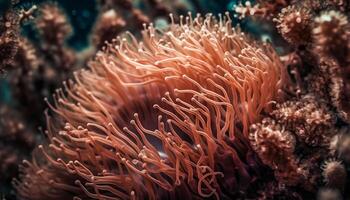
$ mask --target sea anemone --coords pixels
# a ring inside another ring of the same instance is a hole
[[[54,96],[54,104],[49,104],[52,114],[47,111],[47,142],[40,146],[34,151],[32,162],[24,161],[20,179],[13,182],[20,199],[115,199],[162,199],[173,198],[238,197],[258,180],[262,164],[249,146],[248,135],[250,125],[260,119],[260,115],[279,95],[283,86],[285,73],[277,55],[268,44],[259,44],[251,40],[241,32],[232,28],[229,16],[216,18],[209,14],[205,17],[182,17],[177,25],[172,18],[172,23],[167,31],[163,32],[156,29],[151,25],[145,29],[142,35],[143,39],[139,42],[129,33],[110,44],[102,51],[98,52],[95,60],[91,62],[89,70],[83,70],[75,73],[75,81],[66,81],[64,90],[58,90]]]

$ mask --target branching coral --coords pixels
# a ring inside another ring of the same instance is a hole
[[[58,45],[56,46],[62,46],[62,45],[69,34],[71,33],[72,29],[67,23],[67,18],[57,5],[53,4],[44,4],[40,10],[41,12],[40,17],[36,19],[36,26],[38,29],[39,34],[43,37],[41,38],[47,42],[43,44],[54,44],[44,48],[56,47],[54,46]]]
[[[35,6],[33,6],[27,10],[22,9],[17,11],[13,10],[5,10],[0,16],[0,69],[0,73],[3,73],[4,70],[11,68],[16,68],[16,58],[17,51],[21,43],[20,32],[19,28],[21,23],[31,17],[32,13],[38,8]]]
[[[206,18],[188,16],[185,22],[173,23],[169,31],[162,33],[150,26],[143,32],[143,41],[138,43],[132,35],[120,39],[98,54],[95,61],[90,64],[90,70],[77,73],[75,77],[76,83],[67,82],[65,92],[59,90],[56,95],[55,105],[50,106],[55,115],[54,119],[48,116],[48,143],[40,147],[34,155],[32,164],[26,163],[20,182],[14,182],[20,198],[40,199],[44,198],[59,199],[71,196],[78,198],[105,199],[122,198],[148,199],[183,197],[236,197],[255,182],[260,164],[247,144],[248,126],[259,118],[260,114],[276,97],[283,84],[283,69],[275,53],[267,45],[261,46],[252,42],[241,33],[231,28],[231,21],[227,18],[218,20],[209,14]],[[50,187],[37,187],[49,180]]]
[[[336,111],[337,116],[343,120],[349,122],[349,112],[350,110],[348,102],[349,96],[348,91],[349,83],[347,79],[348,74],[346,73],[347,67],[343,68],[339,65],[337,61],[328,57],[320,58],[320,62],[316,69],[314,69],[312,73],[305,78],[307,81],[307,85],[306,90],[311,93],[331,104]]]

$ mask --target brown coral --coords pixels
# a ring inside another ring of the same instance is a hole
[[[321,62],[318,70],[320,71],[319,78],[324,81],[316,83],[311,84],[312,86],[317,85],[317,86],[310,90],[319,96],[329,101],[337,111],[338,116],[344,121],[349,122],[350,120],[350,106],[349,102],[350,96],[349,89],[350,85],[349,78],[349,72],[347,71],[348,67],[341,67],[338,62],[332,59],[326,57],[321,59]],[[319,87],[319,89],[316,88]]]
[[[105,46],[105,42],[110,42],[122,31],[126,24],[125,20],[120,16],[117,13],[114,9],[110,9],[100,14],[98,21],[95,26],[94,31],[92,35],[92,40],[95,45],[98,49],[101,49],[104,44]]]
[[[323,171],[323,173],[322,173],[327,186],[333,188],[339,189],[340,190],[344,190],[345,185],[347,180],[347,172],[345,167],[344,164],[341,163],[341,161],[333,160],[329,160],[325,162],[322,167]]]
[[[312,16],[309,10],[308,9],[303,7],[289,6],[290,7],[283,8],[276,19],[273,20],[278,24],[276,26],[279,31],[284,38],[285,39],[291,44],[296,45],[305,44],[309,43],[311,37],[310,32],[311,34],[311,28]]]
[[[61,9],[59,8],[57,4],[52,3],[42,4],[40,11],[41,11],[40,16],[40,17],[36,19],[36,26],[38,29],[39,33],[42,37],[43,40],[45,40],[46,44],[50,44],[50,47],[60,46],[62,45],[69,34],[71,34],[72,30],[72,29],[67,22],[68,19]],[[49,47],[45,47],[45,48],[49,48]]]
[[[347,63],[350,56],[349,57],[350,42],[349,38],[350,33],[350,29],[348,21],[347,16],[335,10],[330,10],[332,11],[323,12],[319,17],[315,18],[315,26],[312,32],[317,53],[318,53],[324,56],[331,56],[336,59],[341,63]]]
[[[261,123],[258,123],[251,126],[250,138],[251,144],[254,149],[265,164],[274,169],[275,175],[278,180],[283,183],[289,185],[295,185],[300,182],[303,178],[302,169],[298,165],[298,163],[294,153],[296,142],[295,137],[283,127],[275,122],[274,120],[269,118],[264,118]]]
[[[6,69],[9,68],[13,67],[13,59],[17,52],[18,39],[19,35],[19,18],[14,11],[7,11],[0,16],[0,73]]]
[[[340,67],[336,61],[327,57],[321,57],[318,64],[317,65],[309,75],[305,78],[306,84],[307,92],[312,94],[317,98],[319,98],[326,101],[327,102],[332,102],[332,100],[336,94],[337,92],[332,90],[334,90],[339,74]]]
[[[335,122],[335,117],[333,113],[327,108],[326,104],[321,103],[311,96],[306,96],[297,101],[287,101],[282,104],[278,104],[276,110],[272,111],[271,114],[280,124],[284,124],[288,129],[298,136],[298,140],[299,140],[313,146],[316,145],[320,145],[324,146],[328,144],[329,140],[335,133],[333,129]]]

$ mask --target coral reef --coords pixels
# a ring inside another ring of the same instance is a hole
[[[267,4],[262,1],[257,1],[257,4],[241,4],[235,9],[241,17],[246,17],[254,21],[262,21],[275,27],[280,34],[280,38],[275,38],[274,44],[281,44],[285,41],[283,54],[281,58],[288,69],[290,76],[286,99],[284,103],[276,103],[272,111],[266,114],[265,118],[260,122],[251,126],[251,143],[263,162],[274,169],[275,177],[280,184],[289,185],[290,189],[301,187],[310,192],[317,195],[311,198],[326,199],[346,199],[350,196],[345,188],[349,188],[349,183],[347,179],[348,169],[347,147],[349,131],[349,81],[348,77],[349,69],[350,48],[348,15],[349,11],[348,3],[344,1],[271,1]],[[298,182],[294,181],[298,176]]]
[[[123,0],[96,0],[96,20],[89,35],[89,43],[83,50],[75,48],[69,42],[76,28],[60,3],[46,2],[22,7],[21,1],[4,1],[0,19],[0,91],[4,96],[0,101],[0,193],[4,193],[6,199],[263,199],[350,199],[350,180],[350,2],[342,0],[292,0],[220,1],[219,5],[209,1],[191,0],[186,1],[150,0],[139,1]],[[230,11],[216,17],[209,12],[220,13],[226,9]],[[29,26],[35,37],[24,31]],[[43,135],[34,129],[42,125]],[[19,168],[15,167],[24,159]]]

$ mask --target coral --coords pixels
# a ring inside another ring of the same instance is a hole
[[[333,128],[335,124],[335,118],[334,114],[330,111],[324,103],[316,101],[314,97],[310,96],[306,96],[296,101],[287,101],[282,104],[278,104],[275,110],[270,113],[279,123],[285,125],[288,129],[298,136],[298,140],[306,143],[309,145],[320,145],[324,146],[328,144],[330,138],[335,134]]]
[[[312,20],[311,15],[309,10],[303,7],[299,8],[297,8],[294,6],[290,6],[283,9],[276,19],[273,20],[278,24],[276,26],[279,31],[284,38],[290,43],[294,45],[306,44],[310,41],[311,35],[309,34],[311,30],[310,31]]]
[[[335,171],[333,161],[324,162],[330,155],[326,153],[329,143],[331,147],[334,156],[338,150],[339,140],[334,135],[341,134],[335,128],[335,115],[329,109],[325,103],[321,101],[317,102],[315,98],[311,96],[303,96],[297,101],[286,101],[283,103],[278,103],[268,117],[265,117],[262,122],[251,125],[250,135],[250,139],[252,147],[262,160],[263,163],[274,169],[275,177],[278,183],[289,187],[292,186],[302,187],[305,193],[308,191],[315,191],[319,186],[322,177],[320,175],[322,172],[329,185],[335,185],[332,180],[339,180],[339,172],[344,172],[340,177],[346,177],[346,171]],[[274,192],[275,194],[285,191],[280,189]],[[342,181],[343,188],[346,181]],[[325,163],[322,168],[321,162]]]
[[[347,128],[343,128],[340,130],[336,132],[338,132],[337,135],[334,136],[330,142],[329,146],[330,152],[332,155],[333,156],[344,161],[347,165],[348,164],[350,163],[350,139],[349,129]]]
[[[307,78],[309,84],[308,87],[308,91],[325,100],[331,104],[337,111],[337,115],[345,121],[349,121],[349,116],[350,108],[348,103],[350,98],[349,90],[348,89],[349,85],[347,69],[340,66],[338,62],[333,59],[325,57],[327,58],[321,58],[319,66]]]
[[[324,12],[319,16],[315,18],[315,26],[312,32],[317,53],[324,55],[329,55],[335,58],[341,62],[348,62],[348,60],[343,60],[349,58],[350,39],[349,41],[350,28],[348,21],[347,16],[339,12],[332,10],[333,11]]]
[[[298,182],[291,179],[286,182],[294,187],[287,187],[287,191],[300,187],[304,190],[297,192],[305,198],[316,198],[314,197],[305,197],[306,193],[310,190],[314,195],[318,189],[317,198],[322,199],[331,198],[335,199],[348,198],[345,190],[349,187],[346,179],[348,171],[349,153],[347,149],[348,137],[349,109],[349,72],[348,68],[349,60],[349,39],[348,4],[343,1],[304,1],[282,2],[286,5],[273,4],[272,8],[258,1],[258,4],[248,5],[266,11],[263,15],[259,13],[252,15],[253,20],[260,20],[271,21],[271,17],[277,23],[276,27],[281,37],[290,43],[286,48],[286,52],[282,59],[283,63],[289,67],[289,76],[286,97],[287,101],[275,104],[271,111],[266,113],[263,121],[252,125],[250,134],[254,136],[251,142],[256,152],[265,164],[273,168],[272,162],[280,159],[281,155],[269,153],[267,158],[264,153],[268,149],[281,149],[273,152],[286,153],[289,148],[282,145],[289,143],[293,144],[293,151],[289,151],[287,156],[281,156],[286,160],[295,160],[296,165],[291,169],[280,167],[287,172],[291,172],[291,178],[295,173],[297,168],[305,179]],[[287,179],[280,179],[278,168],[274,173],[278,184],[285,183]],[[280,140],[266,139],[268,143],[259,142],[267,135],[272,135]],[[285,135],[290,135],[290,139],[286,139]],[[282,189],[273,192],[278,194]],[[320,184],[323,178],[324,183]]]
[[[5,69],[10,68],[17,50],[18,41],[17,40],[19,32],[19,22],[18,17],[14,12],[8,11],[7,10],[0,18],[0,61],[0,73],[2,73]]]
[[[24,5],[19,1],[1,1],[0,34],[0,91],[2,95],[0,99],[0,154],[1,166],[0,194],[5,192],[5,199],[16,199],[9,194],[17,195],[17,199],[267,199],[350,199],[348,177],[350,162],[350,46],[350,3],[343,0],[279,0],[233,1],[163,0],[99,0],[93,13],[84,11],[84,17],[96,12],[96,22],[84,22],[80,25],[93,28],[80,32],[63,3],[46,2],[36,5]],[[84,36],[89,31],[89,45],[75,48],[71,45]],[[45,138],[41,139],[32,129],[45,124]],[[225,8],[231,11],[217,18],[207,12],[222,13]],[[41,145],[35,148],[30,159],[28,155],[39,139]],[[15,166],[21,159],[25,159],[17,172]],[[44,116],[44,96],[49,107]],[[14,176],[12,192],[9,184],[10,176]],[[72,15],[78,18],[80,13],[76,9]],[[237,22],[241,28],[231,28]],[[193,17],[189,13],[201,13]],[[61,86],[63,80],[63,89],[55,89]],[[230,14],[236,17],[231,20]]]
[[[248,16],[256,16],[265,18],[270,19],[272,19],[274,15],[278,14],[279,11],[284,7],[288,6],[289,2],[289,0],[270,0],[272,1],[257,0],[254,5],[251,1],[247,1],[246,0],[244,4],[240,3],[238,6],[237,5],[235,10],[240,16],[244,18]]]
[[[312,73],[311,73],[305,78],[307,82],[306,89],[307,92],[312,94],[319,98],[328,102],[336,101],[336,98],[333,96],[336,96],[338,92],[336,89],[339,86],[337,86],[339,70],[340,70],[338,63],[333,59],[325,58],[320,58],[320,60],[318,64],[314,70],[313,68]]]
[[[236,6],[235,8],[235,12],[238,13],[240,18],[244,18],[248,16],[254,16],[258,15],[261,16],[265,16],[268,11],[266,9],[262,8],[261,8],[259,4],[256,4],[253,6],[250,1],[246,1],[244,4],[244,6],[242,3]]]
[[[11,67],[14,59],[14,57],[17,51],[17,45],[16,41],[9,38],[14,36],[7,36],[6,34],[0,36],[0,44],[1,52],[0,50],[1,68],[1,72],[2,72],[6,69]]]
[[[27,10],[22,9],[19,11],[12,10],[10,9],[3,12],[0,17],[0,73],[3,73],[4,70],[9,69],[15,68],[17,67],[15,63],[17,51],[21,43],[20,32],[20,26],[22,22],[32,17],[33,11],[34,13],[37,8],[35,5]]]
[[[283,199],[287,197],[290,199],[300,200],[302,199],[301,195],[294,191],[286,187],[282,184],[279,184],[275,181],[271,181],[273,182],[269,182],[262,187],[263,188],[255,193],[258,193],[259,194],[257,198],[255,198],[260,200],[274,199]]]
[[[344,190],[345,185],[347,180],[347,172],[344,165],[339,161],[335,160],[329,160],[325,162],[322,167],[323,171],[323,173],[322,173],[327,186],[332,188],[336,188],[340,190]]]
[[[308,84],[307,87],[307,91],[331,104],[335,108],[337,112],[337,116],[341,118],[345,121],[349,121],[349,116],[350,108],[348,103],[349,97],[348,91],[349,83],[347,79],[347,68],[342,68],[334,59],[328,58],[320,58],[320,62],[316,69],[306,78]]]
[[[271,167],[274,171],[276,177],[279,181],[288,185],[295,185],[303,179],[302,169],[298,165],[297,159],[294,154],[295,148],[296,143],[295,138],[291,133],[285,130],[285,127],[282,127],[273,120],[269,118],[264,118],[261,123],[258,123],[251,126],[251,130],[250,139],[252,146],[262,160],[263,163]]]
[[[39,199],[44,198],[59,199],[75,196],[75,198],[107,199],[120,198],[150,199],[188,197],[200,198],[211,197],[220,198],[225,196],[238,197],[240,193],[253,185],[261,164],[247,144],[248,126],[258,119],[260,114],[276,96],[283,85],[283,69],[276,55],[269,46],[256,44],[241,33],[232,29],[230,18],[216,20],[210,15],[204,18],[197,17],[186,22],[173,23],[165,34],[155,32],[151,25],[144,31],[142,43],[137,42],[133,35],[127,35],[99,53],[88,69],[75,74],[75,83],[70,81],[66,83],[65,91],[59,90],[56,94],[54,105],[49,104],[54,114],[54,118],[47,115],[48,141],[36,150],[31,164],[26,161],[19,181],[14,182],[19,197],[25,199]],[[46,182],[50,182],[50,187],[38,187]]]
[[[76,60],[75,55],[70,48],[65,45],[65,42],[71,33],[72,29],[67,20],[66,16],[62,10],[55,4],[51,3],[47,3],[42,5],[40,10],[39,17],[35,21],[35,26],[40,37],[42,41],[39,47],[41,51],[48,52],[45,57],[46,62],[53,66],[55,68],[62,68],[66,70],[73,67]],[[60,80],[65,80],[66,76],[65,78]]]
[[[144,14],[144,12],[137,8],[133,6],[133,4],[131,0],[123,0],[119,1],[109,0],[100,0],[99,3],[102,8],[105,9],[110,10],[108,9],[113,9],[118,13],[119,13],[124,16],[128,16],[126,17],[128,18],[123,20],[130,21],[130,23],[128,23],[130,30],[138,29],[142,29],[144,24],[150,22],[150,20],[148,16]]]
[[[14,109],[7,106],[1,106],[0,109],[0,164],[1,162],[0,171],[1,175],[0,182],[1,185],[9,181],[18,173],[17,166],[19,162],[24,159],[29,157],[29,152],[24,150],[33,148],[35,144],[35,140],[32,128],[27,125],[20,116]]]
[[[73,50],[67,47],[65,42],[71,29],[67,22],[66,18],[56,5],[51,3],[38,6],[42,12],[38,12],[36,18],[32,20],[37,32],[41,39],[39,43],[34,42],[28,38],[17,34],[16,41],[16,53],[13,57],[11,65],[12,69],[7,72],[6,77],[11,87],[13,98],[20,102],[21,112],[29,119],[41,119],[41,114],[37,113],[38,109],[42,111],[46,108],[43,104],[37,104],[46,96],[53,92],[61,82],[69,77],[68,72],[74,69],[76,62],[76,55]],[[27,17],[30,22],[29,12],[35,12],[36,6],[32,6],[30,11],[25,11],[19,12],[19,16]],[[37,120],[34,126],[40,125]]]
[[[118,15],[114,9],[110,9],[100,14],[99,19],[99,23],[96,23],[96,27],[94,28],[94,32],[92,35],[92,40],[95,45],[99,49],[100,49],[104,46],[106,41],[112,41],[115,37],[117,35],[122,32],[122,31],[126,25],[126,22]]]
[[[48,50],[48,48],[53,48],[57,46],[62,46],[62,45],[69,34],[71,34],[72,28],[68,25],[66,15],[59,8],[56,4],[53,4],[49,3],[47,4],[43,4],[40,10],[41,11],[40,15],[36,20],[36,26],[41,37],[45,42],[44,44],[52,44],[44,47],[42,47]]]

